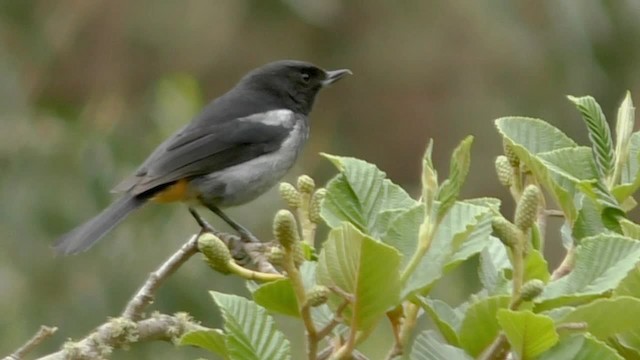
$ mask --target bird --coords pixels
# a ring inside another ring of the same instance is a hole
[[[227,92],[213,100],[187,124],[160,144],[135,171],[112,190],[121,195],[97,215],[63,235],[52,245],[55,253],[65,255],[75,254],[86,251],[129,215],[147,203],[164,203],[185,202],[193,213],[194,206],[205,206],[248,241],[257,241],[250,231],[227,216],[221,209],[251,202],[277,184],[294,164],[308,138],[309,130],[309,117],[318,91],[352,73],[347,69],[327,71],[311,63],[297,60],[279,60],[259,67],[247,73]]]

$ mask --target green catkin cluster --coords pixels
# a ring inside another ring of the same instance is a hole
[[[233,260],[230,252],[225,243],[216,236],[209,233],[205,233],[198,238],[198,249],[204,256],[206,261],[210,267],[219,272],[226,274],[230,273],[229,264]]]
[[[297,228],[297,224],[294,216],[289,210],[281,210],[275,215],[273,226],[274,236],[276,239],[285,249],[290,250],[295,248],[300,240]]]
[[[279,247],[276,246],[272,247],[267,255],[268,259],[269,262],[275,265],[282,265],[284,257],[284,251]]]
[[[510,187],[513,183],[513,172],[512,167],[508,160],[506,156],[502,155],[496,158],[495,165],[497,176],[499,181],[502,185],[506,187]]]
[[[307,304],[311,307],[316,307],[321,305],[327,302],[330,293],[330,289],[328,287],[320,285],[315,285],[307,294]]]
[[[298,178],[297,183],[297,187],[298,189],[301,193],[312,194],[315,189],[315,184],[314,180],[310,177],[306,175],[303,175]]]
[[[529,230],[537,219],[538,206],[539,206],[540,191],[538,187],[534,185],[528,185],[523,192],[521,197],[517,205],[514,220],[516,226],[520,229],[525,232]]]
[[[297,209],[300,205],[300,194],[296,188],[290,183],[282,182],[284,183],[280,183],[279,190],[280,195],[290,208]]]
[[[326,196],[327,191],[323,188],[316,190],[313,195],[310,202],[309,211],[309,218],[312,222],[317,224],[322,221],[320,214],[323,200]]]
[[[523,285],[521,289],[520,296],[523,301],[532,301],[542,293],[545,285],[544,282],[538,279],[532,279]]]
[[[503,244],[511,248],[518,244],[521,232],[518,227],[513,224],[501,216],[497,216],[492,219],[492,227],[493,231]]]
[[[517,155],[514,151],[512,145],[508,144],[506,143],[507,142],[503,143],[503,150],[505,155],[512,167],[518,167],[520,164],[520,160]]]

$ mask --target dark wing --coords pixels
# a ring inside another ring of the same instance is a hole
[[[270,125],[256,121],[247,121],[237,120],[212,123],[192,123],[167,140],[158,147],[132,176],[126,179],[113,190],[124,191],[137,195],[184,178],[208,174],[249,160],[259,156],[279,149],[283,141],[287,138],[294,123],[293,117],[298,115],[291,115],[291,121],[277,125]]]

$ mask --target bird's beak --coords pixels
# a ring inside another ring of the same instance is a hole
[[[341,70],[326,71],[326,79],[322,81],[322,87],[327,86],[337,81],[347,75],[352,75],[351,71],[347,69],[339,69]]]

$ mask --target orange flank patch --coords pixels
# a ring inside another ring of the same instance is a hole
[[[150,199],[155,202],[164,203],[182,201],[186,200],[188,193],[188,180],[182,179],[171,185],[166,187]]]

